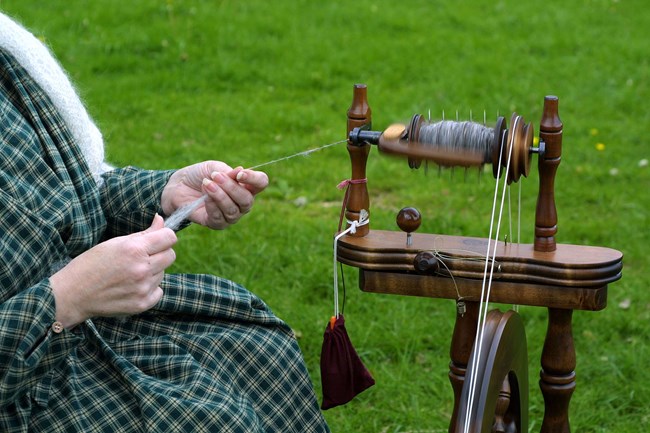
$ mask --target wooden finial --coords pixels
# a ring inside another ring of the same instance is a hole
[[[535,235],[534,250],[547,252],[556,250],[557,216],[554,194],[554,185],[557,169],[561,161],[563,125],[558,114],[558,98],[554,96],[546,96],[544,102],[544,110],[540,125],[540,140],[545,143],[544,155],[540,155],[538,160],[539,180],[540,184],[537,202],[535,224]]]
[[[371,121],[371,110],[368,104],[367,97],[367,87],[363,84],[355,84],[353,91],[353,98],[352,103],[347,113],[347,137],[354,128],[366,126],[370,127]],[[351,183],[349,186],[349,195],[345,215],[346,219],[350,221],[355,221],[359,220],[361,210],[365,210],[369,213],[369,198],[366,182],[362,183]],[[366,144],[361,146],[354,145],[348,142],[347,148],[350,155],[352,169],[351,180],[361,180],[366,179],[366,165],[368,156],[370,149],[370,145]],[[352,236],[364,236],[368,234],[369,228],[369,224],[358,227],[355,234],[349,234]]]

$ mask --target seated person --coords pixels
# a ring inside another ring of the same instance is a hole
[[[103,163],[103,140],[62,70],[39,40],[5,15],[0,16],[0,431],[115,432],[327,432],[294,334],[259,298],[234,282],[211,275],[169,275],[164,272],[174,261],[175,231],[164,227],[163,216],[207,193],[207,202],[188,217],[190,221],[216,230],[234,223],[252,208],[254,196],[266,188],[269,179],[263,172],[232,168],[222,162],[207,161],[174,171],[149,171],[130,167],[113,169]]]

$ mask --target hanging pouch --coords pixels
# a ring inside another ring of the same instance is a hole
[[[351,342],[345,327],[344,317],[341,313],[337,318],[329,322],[325,331],[321,355],[321,374],[323,397],[322,409],[324,410],[348,403],[359,394],[376,383],[360,359]]]

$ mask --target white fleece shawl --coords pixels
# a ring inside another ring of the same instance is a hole
[[[21,65],[48,95],[59,112],[84,156],[96,183],[101,184],[101,174],[112,168],[104,162],[104,145],[101,133],[90,117],[66,74],[45,45],[30,32],[7,16],[0,12],[0,46],[14,56]]]

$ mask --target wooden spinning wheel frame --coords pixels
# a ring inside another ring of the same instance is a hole
[[[449,376],[454,394],[454,406],[449,432],[528,432],[528,376],[526,338],[522,320],[517,313],[492,311],[485,317],[483,329],[477,340],[477,324],[480,320],[484,267],[482,262],[454,257],[460,251],[485,257],[488,239],[409,232],[415,230],[404,226],[410,240],[406,244],[404,232],[373,230],[366,223],[338,240],[337,261],[359,268],[359,286],[365,292],[453,299],[458,299],[458,288],[462,287],[464,307],[457,312],[450,352],[451,358]],[[497,175],[497,165],[507,166],[503,156],[507,152],[495,153],[502,147],[513,156],[505,179],[510,184],[529,174],[532,153],[538,153],[539,186],[535,220],[535,242],[530,244],[495,242],[493,260],[498,263],[491,284],[490,302],[543,307],[548,308],[548,326],[541,358],[540,386],[545,405],[541,432],[569,432],[569,404],[575,385],[575,351],[572,332],[572,310],[603,310],[607,304],[607,285],[621,278],[622,252],[608,248],[560,244],[556,243],[557,221],[554,194],[555,175],[561,160],[563,126],[558,114],[558,98],[546,96],[540,127],[540,146],[532,148],[533,128],[514,113],[508,130],[502,117],[497,121],[494,137],[497,142],[490,161]],[[471,155],[442,155],[417,145],[421,116],[415,114],[409,125],[380,132],[369,132],[372,118],[365,85],[355,85],[352,104],[348,112],[348,150],[350,154],[353,180],[366,178],[366,165],[371,143],[379,145],[381,150],[406,156],[412,168],[419,166],[421,159],[431,159],[442,165],[475,165]],[[366,183],[350,183],[345,214],[347,221],[358,221],[362,210],[370,213],[370,202]],[[481,354],[478,366],[472,363],[474,351]]]

